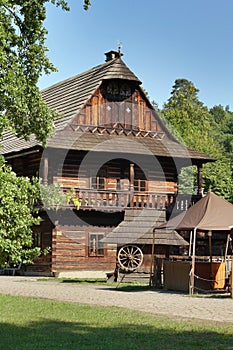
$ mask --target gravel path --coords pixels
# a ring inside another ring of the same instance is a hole
[[[91,284],[60,283],[55,281],[43,281],[34,277],[24,277],[0,276],[0,294],[7,294],[43,298],[61,301],[76,302],[86,304],[105,306],[114,306],[121,307],[157,314],[182,317],[233,323],[233,299],[227,297],[211,296],[193,297],[180,293],[161,291],[136,291],[126,292],[118,290],[111,286]]]

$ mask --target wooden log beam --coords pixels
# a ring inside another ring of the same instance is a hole
[[[197,181],[198,187],[198,193],[196,193],[200,196],[203,196],[202,187],[202,170],[203,172],[202,164],[201,164],[199,165],[198,166],[198,177]]]
[[[48,185],[48,159],[46,156],[43,160],[43,183],[44,185]]]
[[[134,201],[134,175],[135,177],[134,165],[132,162],[130,165],[130,180],[129,178],[130,182],[130,207],[133,207]]]

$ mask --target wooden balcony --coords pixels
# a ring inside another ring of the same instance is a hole
[[[171,194],[148,192],[140,192],[104,190],[86,189],[79,189],[75,188],[75,195],[79,200],[79,204],[78,208],[83,210],[88,209],[93,209],[103,211],[111,210],[112,211],[121,211],[126,209],[124,208],[130,208],[139,209],[146,208],[151,209],[166,210],[170,208],[174,208],[177,213],[188,209],[189,206],[193,204],[198,200],[197,196],[192,196],[192,197],[185,195],[179,195],[177,199],[175,195]],[[62,187],[64,192],[68,192],[70,188],[66,188]],[[71,202],[71,206],[75,208],[75,205]]]
[[[135,192],[133,193],[129,191],[120,191],[98,190],[89,190],[83,189],[77,191],[77,196],[81,202],[81,208],[94,208],[99,210],[104,209],[114,209],[123,210],[130,207],[135,208],[150,208],[165,209],[167,201],[167,194],[160,194],[145,192]]]
[[[142,190],[135,190],[128,182],[124,189],[106,189],[86,188],[82,185],[87,185],[87,180],[84,181],[76,178],[60,177],[53,177],[53,185],[58,185],[61,192],[68,194],[72,189],[72,198],[67,206],[74,208],[85,210],[112,211],[123,211],[127,208],[138,209],[146,208],[150,209],[167,210],[168,218],[172,212],[175,213],[179,213],[186,210],[198,200],[200,196],[181,195],[174,194],[171,192],[166,192],[166,185],[164,188],[164,192],[148,191]],[[117,182],[112,182],[107,184],[115,187]],[[167,191],[169,191],[170,187],[167,187]],[[106,185],[105,183],[101,185]]]

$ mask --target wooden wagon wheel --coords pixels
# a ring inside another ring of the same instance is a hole
[[[126,245],[122,247],[121,247],[118,253],[118,261],[120,266],[124,271],[128,271],[131,272],[135,270],[141,266],[143,259],[143,254],[141,250],[138,246],[134,245]]]

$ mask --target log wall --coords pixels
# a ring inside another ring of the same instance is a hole
[[[62,272],[79,271],[114,271],[116,263],[116,245],[104,245],[104,256],[90,256],[89,247],[89,234],[102,234],[105,236],[112,229],[109,227],[97,227],[88,225],[90,226],[58,226],[53,230],[52,261],[52,270],[55,275]]]
[[[124,159],[114,159],[106,163],[102,163],[100,154],[96,159],[96,162],[92,161],[92,164],[88,164],[88,168],[82,165],[82,160],[85,155],[85,153],[70,151],[67,155],[64,164],[61,165],[57,164],[55,169],[50,166],[50,171],[52,172],[51,181],[62,183],[64,187],[71,187],[83,189],[89,189],[94,188],[92,178],[101,177],[104,181],[104,188],[100,189],[111,190],[129,190],[130,162]],[[161,159],[159,167],[155,168],[152,164],[152,160],[148,158],[148,160],[143,160],[144,169],[142,169],[135,163],[134,171],[135,187],[138,180],[146,180],[146,191],[157,193],[167,193],[173,194],[177,193],[177,171],[173,163],[168,164],[165,160]]]

